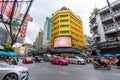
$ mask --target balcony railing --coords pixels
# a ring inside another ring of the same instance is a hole
[[[95,24],[91,25],[90,29],[94,29],[93,28],[97,27],[97,23],[93,23]]]
[[[115,30],[118,28],[120,28],[120,23],[116,24],[118,25],[111,24],[106,26],[104,26],[105,30],[105,32],[113,32],[111,31],[116,32]]]
[[[109,12],[104,15],[101,15],[101,17],[102,21],[106,21],[107,20],[112,19],[112,17],[110,13]],[[114,15],[113,13],[114,17],[116,17],[120,15],[120,9],[117,9],[113,11]]]
[[[117,37],[111,37],[107,38],[107,41],[115,41],[119,38]]]
[[[101,34],[97,33],[93,35],[93,38],[100,37],[100,35]]]
[[[90,22],[91,21],[95,19],[95,15],[93,13],[89,18]]]

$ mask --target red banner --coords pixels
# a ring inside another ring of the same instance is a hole
[[[10,15],[11,15],[12,9],[13,8],[13,2],[10,0],[7,1],[7,0],[4,0],[4,2],[0,1],[0,12],[2,9],[3,8],[3,12],[9,19]],[[2,6],[3,3],[3,6]],[[6,1],[6,2],[5,2]]]

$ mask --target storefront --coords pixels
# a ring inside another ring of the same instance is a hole
[[[95,48],[93,49],[90,50],[100,50],[100,54],[104,54],[108,53],[115,54],[120,53],[120,41],[110,41],[106,42],[103,42],[97,43],[91,46],[91,48]]]
[[[101,54],[109,53],[114,54],[120,53],[120,41],[111,41],[107,42],[101,43],[100,42],[99,47],[101,51]]]
[[[52,52],[52,54],[61,55],[75,55],[80,54],[81,50],[80,49],[72,48],[56,48],[50,52]]]

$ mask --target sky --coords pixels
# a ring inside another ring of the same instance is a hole
[[[92,12],[92,11],[95,7],[99,9],[103,8],[103,7],[107,6],[107,4],[106,0],[34,0],[30,10],[29,12],[30,16],[34,19],[33,20],[32,22],[29,22],[27,30],[26,41],[29,41],[31,43],[35,41],[36,37],[37,36],[39,31],[41,30],[39,29],[44,29],[44,23],[46,19],[46,16],[51,17],[52,13],[56,13],[55,12],[63,7],[65,7],[69,8],[72,12],[78,16],[80,16],[81,19],[83,23],[83,28],[84,34],[89,35],[91,36],[90,32],[89,21],[89,17]],[[115,1],[117,0],[109,0],[110,4],[111,3]]]

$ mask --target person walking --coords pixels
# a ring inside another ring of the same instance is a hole
[[[17,60],[16,62],[15,58],[13,58],[12,63],[12,65],[17,65]]]

